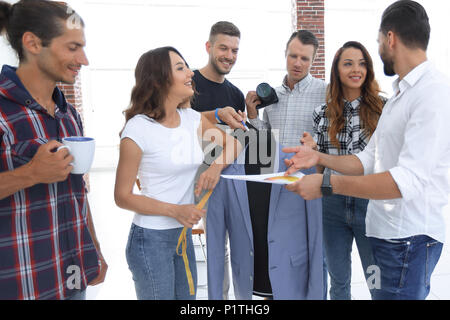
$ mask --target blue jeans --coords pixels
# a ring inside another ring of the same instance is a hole
[[[325,253],[324,245],[323,247],[323,300],[327,300],[328,286],[328,272]]]
[[[82,291],[78,290],[75,291],[77,292],[65,299],[68,300],[86,300],[86,289]]]
[[[374,238],[370,238],[376,263],[380,270],[381,288],[374,291],[374,299],[379,300],[423,300],[428,296],[430,289],[430,283],[431,275],[441,255],[443,244],[425,235],[420,235],[401,239],[394,239],[386,240]]]
[[[146,229],[133,224],[130,231],[126,251],[126,256],[128,264],[134,280],[136,293],[139,300],[195,300],[196,295],[190,295],[189,286],[184,263],[183,258],[177,254],[176,249],[178,241],[182,228],[163,230]],[[192,230],[188,228],[187,237],[187,254],[196,292],[197,290],[197,274],[195,254],[192,238]]]
[[[366,236],[365,222],[368,200],[357,198],[338,195],[328,196],[322,199],[323,207],[323,236],[327,268],[330,275],[330,298],[333,300],[351,300],[351,255],[354,238],[355,239],[366,279],[370,276],[367,272],[368,267],[375,264],[369,239]],[[370,290],[372,295],[374,290]]]

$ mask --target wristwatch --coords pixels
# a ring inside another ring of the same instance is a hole
[[[330,170],[325,170],[323,175],[323,179],[321,187],[321,191],[323,196],[329,196],[333,195],[333,191],[332,186],[330,182],[330,174],[331,176]]]

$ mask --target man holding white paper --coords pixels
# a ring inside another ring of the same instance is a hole
[[[447,122],[450,117],[450,86],[448,80],[428,61],[426,52],[430,35],[429,20],[424,8],[416,2],[408,0],[400,0],[388,7],[383,14],[378,40],[380,56],[384,64],[385,75],[391,76],[398,74],[399,78],[393,84],[394,94],[384,108],[377,128],[365,150],[358,154],[347,156],[332,156],[317,152],[307,147],[287,148],[284,152],[298,152],[295,156],[285,163],[290,167],[286,174],[294,172],[298,169],[319,165],[341,172],[348,176],[310,175],[286,187],[306,199],[313,199],[335,193],[343,195],[370,199],[366,220],[366,233],[370,240],[376,262],[381,271],[381,289],[374,290],[374,299],[425,299],[430,291],[430,278],[440,256],[445,238],[445,221],[442,214],[450,192],[450,183],[448,175],[450,167],[450,130]]]

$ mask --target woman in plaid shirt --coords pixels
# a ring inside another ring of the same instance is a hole
[[[372,59],[364,46],[360,43],[351,41],[346,43],[337,52],[333,61],[330,82],[327,93],[327,99],[328,103],[315,109],[313,116],[314,137],[319,151],[328,154],[343,155],[354,154],[363,150],[367,144],[376,127],[385,102],[384,98],[379,96],[380,90],[374,75]],[[375,265],[369,241],[365,235],[365,217],[369,200],[338,195],[323,197],[323,220],[324,244],[326,259],[331,280],[330,295],[331,299],[351,299],[350,289],[351,275],[351,255],[353,238],[356,242],[366,278],[371,275],[367,273],[368,266]],[[323,167],[318,171],[323,172]]]

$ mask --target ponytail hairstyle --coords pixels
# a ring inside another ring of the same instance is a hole
[[[4,1],[0,1],[0,33],[6,32],[7,39],[17,54],[20,62],[25,62],[25,57],[22,41],[23,34],[26,32],[31,32],[39,38],[42,42],[42,46],[46,47],[50,45],[51,41],[64,33],[64,24],[70,19],[75,18],[80,27],[84,27],[84,22],[66,3],[46,0],[22,0],[12,5]]]
[[[12,5],[6,2],[2,1],[0,1],[0,35],[2,35],[5,30],[6,30],[9,18]]]

